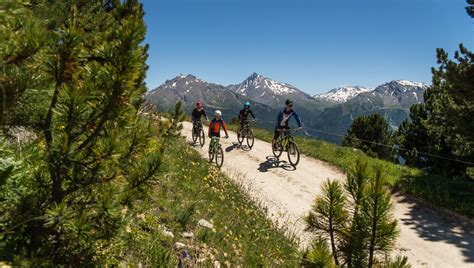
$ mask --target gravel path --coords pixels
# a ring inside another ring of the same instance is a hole
[[[251,151],[245,150],[236,146],[236,134],[231,131],[229,140],[222,139],[222,145],[225,152],[224,165],[222,169],[229,177],[248,188],[251,195],[266,207],[270,219],[283,226],[288,226],[300,238],[302,246],[307,245],[310,235],[304,232],[304,223],[302,218],[310,209],[316,195],[320,193],[321,184],[328,178],[343,180],[345,176],[340,170],[324,162],[303,155],[295,170],[286,161],[286,154],[280,157],[280,162],[273,157],[270,144],[256,139],[254,146]],[[396,195],[392,198],[394,202],[394,214],[399,223],[400,233],[394,255],[403,255],[408,257],[411,264],[415,267],[474,267],[474,226],[445,216],[401,195]],[[191,134],[192,124],[186,121],[183,125],[183,134],[191,142]],[[208,139],[204,148],[196,147],[203,157],[207,158]]]

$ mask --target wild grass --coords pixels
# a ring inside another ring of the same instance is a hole
[[[410,195],[436,207],[447,209],[468,217],[474,218],[474,182],[461,178],[448,177],[429,173],[419,169],[401,165],[371,157],[367,155],[363,152],[354,148],[342,147],[335,144],[307,137],[295,137],[302,153],[308,156],[327,162],[336,166],[345,172],[359,160],[366,161],[372,171],[374,166],[381,166],[388,179],[388,182],[392,188]],[[269,142],[271,142],[273,135],[270,131],[262,129],[254,128],[253,131],[256,138]],[[236,129],[236,126],[231,126],[232,129]]]
[[[139,247],[134,242],[135,248],[131,248],[124,258],[130,263],[135,263],[139,261],[143,264],[154,265],[161,262],[176,266],[179,261],[183,264],[211,266],[216,262],[230,266],[242,265],[246,267],[297,266],[299,259],[298,246],[286,238],[282,230],[280,230],[266,218],[264,212],[243,192],[241,188],[224,175],[216,168],[210,165],[193,149],[181,138],[170,138],[164,161],[165,169],[161,174],[162,180],[154,188],[152,199],[145,205],[140,206],[144,219],[141,227],[132,229],[136,241],[141,237],[155,237],[155,240],[145,239]],[[156,254],[148,248],[158,241],[168,246],[166,253],[156,249]],[[199,227],[197,223],[201,218],[214,224],[212,228]],[[164,237],[161,233],[165,229],[175,237]],[[194,234],[193,238],[182,237],[185,232]],[[177,242],[186,245],[177,250]],[[143,252],[150,254],[153,258],[144,256]]]

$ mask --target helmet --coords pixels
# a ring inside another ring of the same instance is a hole
[[[246,109],[250,108],[251,105],[250,102],[246,102],[244,105],[244,108],[248,108]]]
[[[222,116],[222,114],[220,110],[216,110],[214,114],[216,116]]]
[[[202,101],[198,101],[197,103],[197,107],[200,108],[203,106]]]
[[[293,102],[289,99],[288,98],[285,102],[285,105],[290,106],[290,107],[293,106]]]

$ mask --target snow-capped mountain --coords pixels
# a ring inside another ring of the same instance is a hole
[[[373,113],[378,113],[385,117],[392,128],[395,129],[409,116],[409,109],[412,105],[423,101],[423,94],[429,86],[422,83],[406,81],[407,80],[395,80],[376,87],[374,90],[360,93],[351,99],[333,106],[326,108],[321,115],[316,118],[315,123],[315,128],[321,129],[330,132],[344,134],[357,116],[365,115],[369,115]],[[320,136],[321,138],[335,142],[341,142],[340,137],[329,135],[325,136]]]
[[[263,96],[266,92],[262,89],[267,89],[276,95],[284,95],[294,93],[300,90],[295,87],[285,83],[275,81],[271,79],[265,77],[256,73],[253,73],[244,81],[240,84],[233,86],[234,91],[244,96],[249,95],[253,95],[256,93],[250,91],[255,91],[260,88]]]
[[[197,101],[202,100],[206,106],[215,108],[224,109],[227,107],[233,107],[240,106],[241,102],[235,93],[225,88],[224,86],[207,82],[192,75],[184,75],[180,74],[180,75],[170,80],[168,80],[162,85],[148,93],[146,98],[156,104],[158,107],[167,109],[179,101],[183,101],[187,105],[194,106]]]
[[[408,108],[415,103],[419,103],[423,101],[423,95],[427,88],[429,87],[425,84],[420,82],[415,82],[404,80],[395,80],[379,86],[372,92],[371,91],[372,95],[377,96],[381,98],[384,106],[399,106]]]
[[[269,78],[254,73],[241,83],[227,87],[202,80],[192,75],[180,75],[166,82],[157,88],[152,90],[146,95],[146,99],[156,105],[159,110],[166,111],[173,107],[177,101],[182,101],[188,114],[198,100],[202,100],[207,111],[211,112],[216,109],[221,109],[226,120],[232,119],[243,106],[244,102],[248,101],[252,102],[252,108],[263,125],[259,125],[269,129],[273,128],[276,115],[286,99],[292,99],[305,125],[310,133],[328,141],[340,142],[340,136],[324,135],[319,132],[311,132],[309,128],[313,128],[335,133],[344,134],[356,116],[378,113],[382,114],[393,128],[398,127],[400,123],[409,116],[409,106],[423,101],[423,94],[429,86],[422,83],[400,80],[388,82],[373,89],[355,86],[336,88],[327,93],[315,96],[314,98],[289,84],[275,81]]]
[[[298,89],[296,87],[286,83],[276,81],[256,73],[254,73],[241,83],[236,85],[230,85],[228,88],[232,91],[243,96],[247,97],[251,100],[271,106],[281,106],[286,99],[290,98],[296,102],[299,101],[302,106],[306,106],[301,102],[309,102],[314,100],[309,94],[305,93]]]
[[[317,99],[324,100],[333,103],[342,103],[347,101],[357,96],[358,94],[371,91],[373,90],[372,88],[368,88],[357,86],[343,86],[330,90],[329,92],[322,94],[315,95],[314,98]]]
[[[167,111],[173,107],[178,101],[182,101],[184,105],[185,111],[189,114],[191,110],[195,108],[197,101],[202,101],[205,109],[210,115],[216,108],[222,111],[225,120],[230,120],[237,115],[238,111],[243,108],[244,102],[249,101],[253,103],[252,108],[259,117],[267,120],[262,120],[263,127],[267,127],[271,119],[275,118],[276,110],[263,104],[254,101],[246,97],[236,93],[221,85],[208,82],[191,75],[179,75],[156,88],[148,92],[145,98],[150,102],[156,105],[157,109],[161,111]]]

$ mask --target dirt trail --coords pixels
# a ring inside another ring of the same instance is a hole
[[[345,174],[329,164],[303,155],[298,166],[294,169],[284,161],[288,159],[284,153],[279,162],[273,157],[269,143],[257,140],[251,151],[247,151],[236,146],[236,133],[230,132],[230,139],[221,141],[225,154],[224,165],[222,169],[229,177],[249,188],[251,195],[262,202],[262,205],[268,209],[268,216],[276,223],[290,225],[297,236],[301,239],[303,245],[307,244],[309,235],[303,231],[304,225],[302,218],[310,209],[316,195],[320,193],[321,184],[328,178],[344,180]],[[394,196],[394,214],[399,223],[400,235],[398,239],[395,255],[407,256],[413,267],[474,267],[474,226],[446,217],[403,196]],[[190,142],[192,123],[185,122],[183,126],[183,133]],[[196,147],[203,157],[207,157],[207,148],[208,144],[206,139],[206,144],[202,149]]]

